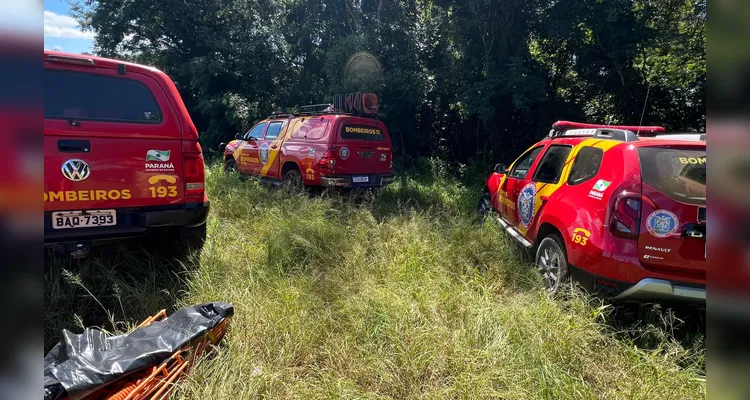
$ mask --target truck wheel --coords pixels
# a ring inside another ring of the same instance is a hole
[[[545,289],[550,293],[554,294],[558,292],[560,288],[565,286],[570,279],[566,253],[564,244],[560,235],[555,232],[545,237],[538,246],[535,259],[535,263],[543,278]]]
[[[202,249],[206,239],[207,235],[207,225],[208,224],[204,223],[200,225],[195,227],[182,228],[180,231],[180,237],[179,239],[186,247],[192,251],[196,251]]]
[[[206,222],[204,224],[194,227],[168,228],[151,232],[145,237],[141,239],[141,243],[144,248],[163,257],[185,260],[192,255],[199,256],[205,242],[207,233]]]
[[[225,162],[224,166],[224,170],[225,174],[228,174],[235,173],[238,171],[237,167],[236,162],[232,157]]]
[[[477,219],[480,224],[482,224],[485,222],[487,217],[491,214],[493,210],[491,201],[489,193],[485,192],[484,191],[478,203],[477,208]]]
[[[291,169],[284,174],[282,184],[285,189],[291,192],[296,192],[302,190],[304,187],[304,185],[300,171],[296,169]]]

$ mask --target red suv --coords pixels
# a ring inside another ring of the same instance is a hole
[[[377,112],[377,98],[370,94],[357,93],[347,96],[336,96],[333,105],[326,104],[301,107],[296,114],[275,114],[258,123],[245,134],[237,134],[237,139],[221,147],[225,171],[237,171],[243,175],[253,175],[274,183],[288,183],[292,185],[343,187],[350,188],[369,188],[385,186],[393,181],[392,164],[392,147],[388,131],[382,122],[369,116]]]
[[[487,182],[480,210],[495,210],[499,216],[498,220],[513,237],[535,253],[535,262],[543,276],[546,288],[554,293],[563,281],[572,278],[583,286],[617,299],[676,299],[705,303],[706,285],[706,152],[705,134],[665,134],[662,127],[608,126],[559,121],[555,124],[547,137],[527,150],[507,169],[502,165],[497,166]]]
[[[204,185],[205,176],[203,155],[198,141],[198,133],[171,79],[154,68],[120,61],[89,56],[44,51],[44,175],[45,245],[66,249],[76,256],[86,256],[92,242],[144,235],[151,232],[158,232],[160,237],[183,238],[194,245],[205,239],[205,224],[209,207]]]

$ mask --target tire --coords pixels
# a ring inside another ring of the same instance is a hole
[[[489,193],[483,192],[482,196],[479,200],[477,207],[477,219],[480,224],[482,224],[486,221],[487,217],[491,215],[493,211],[492,206],[491,199]]]
[[[288,191],[293,192],[297,192],[301,191],[304,187],[304,183],[300,171],[294,168],[289,170],[284,174],[282,184],[284,188]]]
[[[544,282],[544,286],[547,291],[552,294],[558,293],[562,287],[566,286],[570,279],[566,250],[561,235],[554,233],[545,237],[538,245],[535,258],[535,263],[541,274]]]
[[[208,224],[204,223],[195,227],[181,228],[180,233],[179,241],[185,246],[192,251],[201,250],[205,242],[207,235],[207,225]]]
[[[231,158],[224,162],[224,173],[227,174],[237,173],[238,171],[237,167],[236,162],[233,158]]]
[[[182,260],[186,260],[191,256],[199,256],[207,236],[207,228],[205,223],[195,227],[171,228],[158,231],[152,232],[142,240],[143,246],[151,252],[167,258],[174,258]]]

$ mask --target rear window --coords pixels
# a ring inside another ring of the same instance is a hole
[[[539,182],[556,184],[559,180],[562,171],[572,147],[571,146],[555,145],[551,145],[541,160],[532,180]]]
[[[302,139],[315,140],[323,138],[326,134],[327,129],[330,121],[323,119],[312,118],[302,122],[298,129],[293,133],[292,137],[296,139]]]
[[[640,147],[638,151],[642,172],[643,182],[655,188],[672,199],[689,204],[706,205],[706,150],[692,150],[669,148],[647,147]]]
[[[590,147],[583,147],[577,154],[571,168],[567,183],[572,186],[583,183],[595,177],[598,173],[601,165],[603,154],[603,150],[598,148]]]
[[[147,86],[140,82],[130,79],[109,77],[85,73],[62,71],[45,70],[44,79],[44,112],[45,118],[59,119],[94,120],[116,122],[143,123],[159,123],[162,119],[162,113],[153,95]]]
[[[341,139],[352,140],[377,141],[385,141],[385,135],[383,131],[377,127],[361,125],[342,125],[341,132]]]

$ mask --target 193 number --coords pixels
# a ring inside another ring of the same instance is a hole
[[[152,199],[153,198],[177,197],[177,186],[160,186],[158,187],[149,187]]]
[[[572,236],[572,241],[575,243],[581,244],[583,246],[587,245],[588,237],[584,236],[574,233]]]

